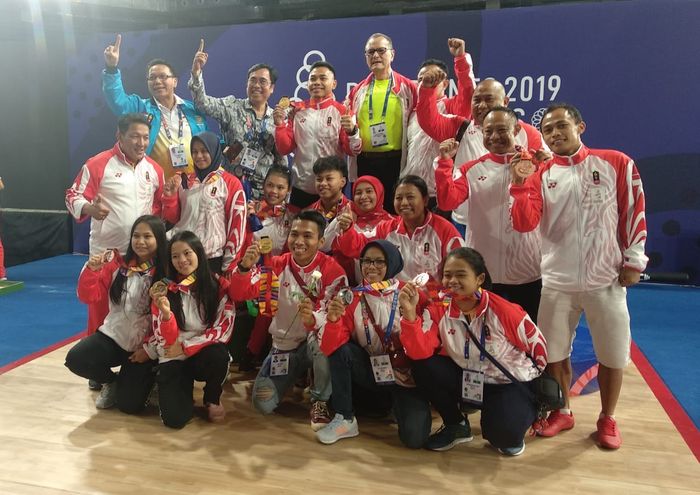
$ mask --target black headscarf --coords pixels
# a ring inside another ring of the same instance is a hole
[[[217,135],[208,131],[204,131],[191,138],[190,149],[192,152],[192,147],[195,141],[196,140],[200,141],[206,148],[212,159],[210,166],[203,170],[199,169],[195,164],[194,170],[201,183],[210,173],[216,170],[225,163],[225,159],[220,141]]]
[[[360,253],[362,258],[370,247],[377,247],[384,253],[387,265],[387,271],[384,279],[389,279],[394,277],[400,273],[403,269],[404,265],[402,257],[398,249],[395,245],[388,241],[381,239],[368,242]]]

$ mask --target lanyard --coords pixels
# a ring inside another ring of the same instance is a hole
[[[180,105],[177,105],[179,122],[178,127],[178,143],[182,143],[183,133],[183,124],[184,116],[180,107]],[[167,120],[161,109],[161,119],[162,125],[164,129],[169,142],[173,142],[172,136],[167,124]]]
[[[361,294],[360,299],[362,311],[364,329],[367,341],[367,346],[371,347],[371,337],[369,329],[368,320],[370,320],[378,335],[381,335],[373,315],[366,300],[364,294]],[[399,291],[395,289],[390,312],[389,321],[385,330],[382,342],[384,349],[388,346],[389,341],[392,331],[397,307]]]
[[[464,351],[464,356],[466,360],[469,360],[469,345],[471,338],[468,330],[465,336],[466,337]],[[481,349],[485,349],[485,337],[487,329],[486,324],[482,323],[480,339]],[[480,361],[484,361],[485,357],[483,350],[480,353]],[[468,323],[466,327],[470,329],[470,325]]]
[[[315,295],[311,293],[309,289],[298,272],[295,269],[291,262],[288,266],[294,278],[305,296],[311,300],[315,305],[320,295],[320,290],[318,291],[319,293]],[[317,291],[320,283],[320,279],[317,283]]]
[[[393,73],[392,71],[384,100],[382,114],[381,118],[382,122],[385,121],[386,116],[388,107],[389,98],[394,84]],[[369,88],[369,119],[370,123],[372,122],[374,113],[372,99],[375,82],[374,75]]]
[[[249,114],[246,118],[246,122],[248,128],[245,135],[245,141],[249,143],[257,142],[262,150],[264,147],[265,141],[267,134],[267,114],[264,115],[261,121],[260,130],[256,127],[257,117],[253,109],[251,109]],[[252,120],[250,114],[252,112]]]

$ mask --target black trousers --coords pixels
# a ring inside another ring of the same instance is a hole
[[[523,442],[525,434],[537,417],[536,406],[531,396],[514,383],[507,384],[484,384],[484,400],[481,406],[481,421],[482,437],[498,448],[518,447]],[[435,355],[427,359],[414,362],[413,372],[416,383],[419,389],[430,401],[442,418],[444,423],[449,425],[458,423],[465,419],[459,408],[461,393],[462,369],[448,356]]]
[[[141,412],[145,407],[146,401],[155,380],[154,369],[156,361],[148,361],[144,363],[132,363],[128,359],[132,352],[124,350],[112,339],[99,331],[78,342],[68,353],[66,357],[65,365],[70,371],[79,376],[102,383],[117,383],[117,406],[123,413],[134,414]],[[121,366],[119,374],[114,373],[111,368]]]
[[[358,155],[357,160],[357,171],[358,177],[365,175],[373,176],[379,179],[382,183],[385,189],[385,193],[383,206],[386,211],[395,215],[394,204],[394,191],[395,185],[398,180],[401,167],[401,150],[397,151],[381,152],[363,152]]]
[[[497,294],[511,302],[518,304],[526,311],[535,324],[537,321],[537,315],[541,297],[542,281],[539,279],[529,283],[513,285],[509,284],[493,284],[492,292]]]
[[[229,354],[226,345],[221,343],[216,343],[203,348],[195,355],[183,360],[174,360],[159,364],[156,379],[158,386],[159,400],[161,419],[166,426],[174,428],[183,428],[194,415],[193,392],[195,380],[205,382],[204,391],[204,403],[219,404],[223,385],[228,374],[229,360]]]

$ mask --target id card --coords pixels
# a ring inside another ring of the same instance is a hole
[[[179,144],[173,144],[168,147],[169,151],[172,165],[174,169],[182,168],[186,168],[188,165],[186,153],[184,145],[181,143]]]
[[[390,358],[388,354],[381,354],[383,355],[370,356],[370,360],[375,381],[379,385],[387,385],[394,384],[396,381]]]
[[[271,354],[271,361],[270,376],[284,376],[288,375],[289,369],[289,363],[290,353],[280,353],[278,354]]]
[[[255,170],[257,163],[262,156],[262,151],[258,150],[248,147],[246,147],[243,152],[243,154],[240,163],[241,166],[249,170]]]
[[[377,147],[387,145],[388,141],[386,123],[381,123],[374,124],[369,127],[371,134],[371,142],[372,146]]]
[[[462,390],[462,399],[471,403],[479,405],[483,402],[484,379],[485,375],[483,371],[480,371],[468,369],[463,369]]]

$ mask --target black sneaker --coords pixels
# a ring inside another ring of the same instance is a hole
[[[447,425],[443,424],[435,433],[430,436],[425,446],[426,449],[436,451],[444,451],[452,449],[456,445],[472,441],[473,439],[469,422],[465,420],[465,424]]]

